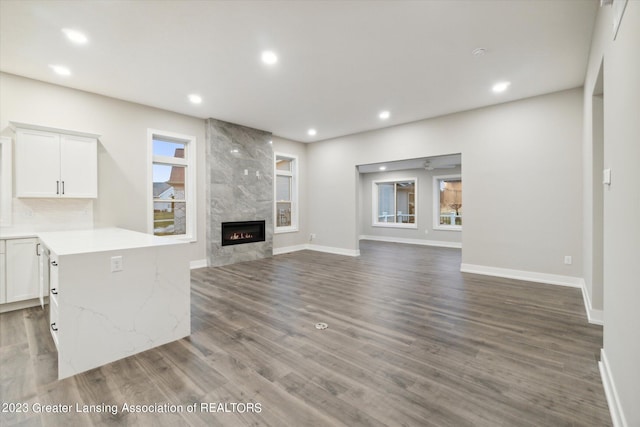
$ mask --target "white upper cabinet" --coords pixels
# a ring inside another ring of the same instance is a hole
[[[30,125],[26,125],[14,123],[16,130],[15,157],[15,179],[16,197],[33,198],[51,197],[56,198],[97,198],[97,135],[66,131],[57,131],[53,129]]]
[[[59,197],[60,177],[60,135],[36,131],[18,129],[16,134],[15,157],[16,197]]]
[[[60,146],[60,178],[62,185],[61,192],[63,197],[86,198],[97,198],[97,140],[88,138],[75,136],[61,135]]]

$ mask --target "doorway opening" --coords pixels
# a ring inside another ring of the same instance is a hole
[[[457,153],[447,155],[426,157],[358,165],[356,169],[357,189],[357,241],[369,240],[455,248],[462,248],[462,232],[464,221],[464,205],[462,165],[462,155]]]
[[[603,183],[603,171],[605,167],[604,136],[604,62],[601,62],[599,71],[592,95],[592,168],[591,197],[592,201],[591,212],[591,254],[590,271],[587,271],[587,277],[590,276],[591,298],[591,310],[602,310],[603,306],[604,270],[604,207],[605,189]]]

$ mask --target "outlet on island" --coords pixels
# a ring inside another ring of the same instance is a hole
[[[123,257],[121,256],[114,256],[112,257],[111,258],[111,273],[116,272],[123,271]]]

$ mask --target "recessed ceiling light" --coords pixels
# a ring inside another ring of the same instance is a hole
[[[277,55],[272,51],[263,51],[261,57],[262,61],[266,64],[271,65],[277,63],[278,59]]]
[[[386,166],[380,166],[379,169],[381,171],[383,171],[387,169]]]
[[[200,95],[194,94],[189,94],[188,97],[189,101],[194,104],[198,104],[202,103],[202,98]]]
[[[57,74],[63,76],[69,76],[71,73],[70,69],[64,66],[60,65],[49,65],[50,68]]]
[[[388,111],[382,111],[381,113],[380,111],[379,117],[380,119],[385,120],[389,118],[390,116],[390,112]]]
[[[493,92],[497,93],[504,92],[509,87],[511,83],[507,81],[503,81],[505,82],[500,82],[495,84],[492,88]]]
[[[308,130],[307,134],[310,136],[315,136],[317,133],[316,129],[311,128],[311,129]]]
[[[269,144],[272,144],[274,142],[271,140],[269,140]]]
[[[63,28],[62,31],[71,42],[78,44],[85,44],[89,41],[86,35],[79,31],[67,28]]]

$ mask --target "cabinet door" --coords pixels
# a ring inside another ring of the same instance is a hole
[[[60,135],[60,150],[61,192],[62,197],[75,198],[97,198],[97,140],[89,138],[66,135]]]
[[[6,302],[12,302],[39,297],[39,258],[36,252],[38,239],[32,238],[27,239],[12,239],[6,241]]]
[[[6,303],[6,273],[5,252],[5,241],[0,239],[0,304]]]
[[[50,133],[32,130],[16,130],[15,159],[16,197],[57,197],[60,190],[60,162],[59,135]]]
[[[39,295],[41,307],[44,308],[44,297],[48,295],[49,285],[50,287],[49,262],[49,251],[40,243],[36,246],[40,248],[39,255]]]

